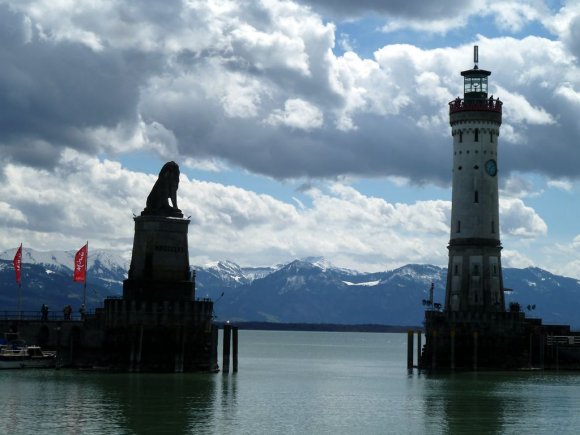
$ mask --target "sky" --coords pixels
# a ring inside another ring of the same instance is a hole
[[[273,265],[308,256],[323,256],[337,266],[370,272],[388,270],[413,262],[447,266],[450,218],[452,146],[447,103],[463,93],[461,71],[473,68],[473,45],[479,45],[479,66],[490,71],[489,92],[504,102],[499,142],[500,222],[504,267],[536,267],[580,279],[580,1],[441,0],[433,3],[420,0],[168,0],[161,2],[153,0],[0,0],[0,251],[23,245],[36,250],[76,250],[88,240],[91,248],[114,249],[130,255],[134,230],[133,214],[139,214],[163,163],[173,160],[181,166],[178,206],[189,219],[189,249],[192,265],[227,259],[243,266]]]

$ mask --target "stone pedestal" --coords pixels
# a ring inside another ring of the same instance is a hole
[[[123,285],[123,298],[131,300],[191,300],[195,298],[195,288],[192,275],[190,271],[187,236],[189,220],[182,218],[160,216],[142,215],[135,218],[135,233],[131,264],[128,276]]]
[[[152,215],[145,213],[135,219],[135,233],[131,264],[128,277],[123,284],[123,299],[106,299],[102,315],[105,331],[103,364],[114,369],[139,372],[174,372],[217,371],[217,328],[213,323],[213,302],[209,300],[196,301],[194,275],[190,272],[187,235],[189,220],[181,217]]]

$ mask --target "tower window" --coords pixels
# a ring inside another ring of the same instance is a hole
[[[479,203],[479,199],[478,192],[479,191],[475,190],[474,195],[474,203]]]
[[[459,233],[460,233],[461,228],[461,224],[459,220],[457,222],[457,227],[456,232]]]
[[[462,131],[459,131],[459,143],[462,143],[463,142],[463,138]]]
[[[477,264],[473,264],[473,268],[472,275],[475,276],[479,276],[479,265]]]
[[[458,265],[456,265],[458,264],[454,265],[454,275],[457,276],[459,275]]]
[[[493,132],[490,132],[490,142],[493,143]]]
[[[494,234],[495,234],[495,221],[492,220],[491,225],[491,233]]]
[[[493,276],[497,276],[497,265],[494,264],[493,267]]]
[[[477,127],[475,130],[474,137],[474,141],[477,142],[478,142],[479,136],[479,130]]]

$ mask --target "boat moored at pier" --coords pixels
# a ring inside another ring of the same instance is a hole
[[[5,343],[0,345],[0,369],[35,368],[52,368],[56,366],[56,352],[50,351],[43,351],[39,346],[33,345],[27,345],[23,340],[17,339],[8,341],[4,339]]]

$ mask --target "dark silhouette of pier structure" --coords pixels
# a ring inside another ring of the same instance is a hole
[[[110,297],[104,300],[104,306],[84,315],[81,320],[78,316],[66,320],[49,312],[46,320],[39,318],[40,313],[6,313],[0,322],[5,331],[18,332],[26,341],[59,351],[59,364],[76,367],[96,367],[119,371],[146,372],[174,372],[217,371],[217,344],[218,330],[213,321],[213,302],[209,299],[195,299],[195,273],[190,270],[187,235],[189,223],[177,206],[177,192],[179,180],[179,166],[173,162],[168,162],[163,167],[140,216],[134,217],[135,231],[130,270],[124,284],[122,297]]]

